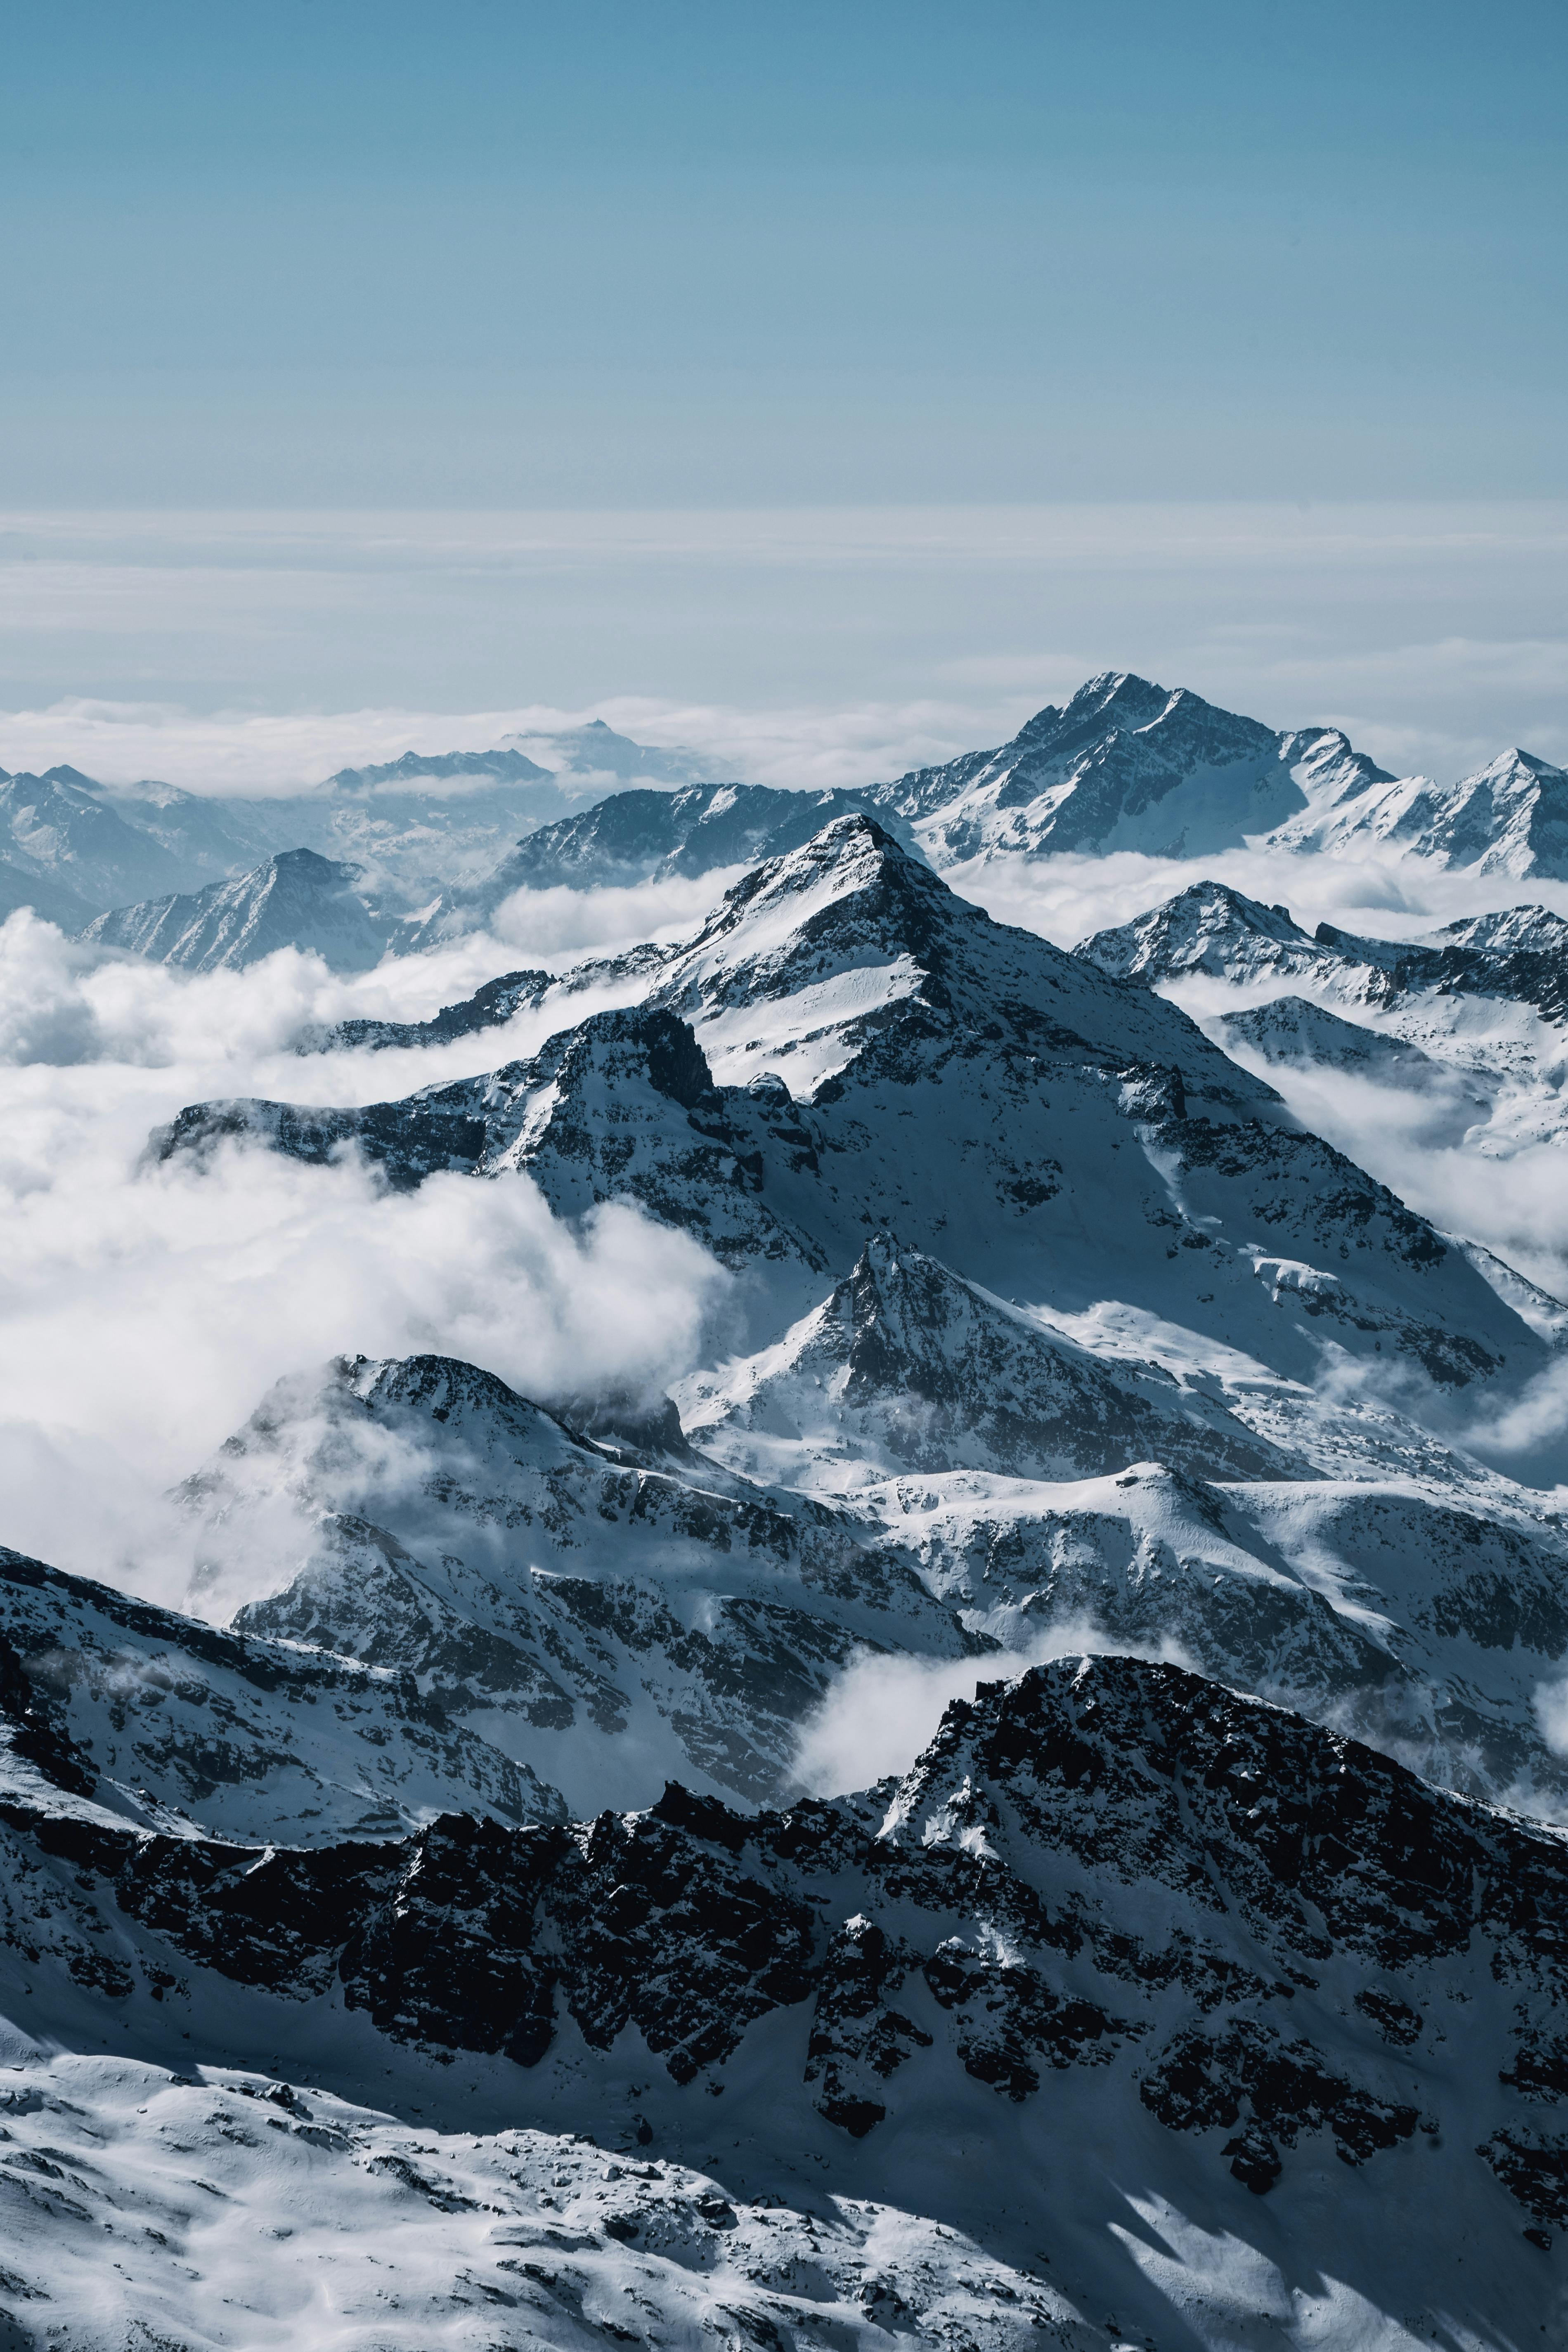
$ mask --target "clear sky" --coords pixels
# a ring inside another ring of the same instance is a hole
[[[1568,493],[1564,141],[1568,13],[1560,1],[1260,0],[52,0],[7,11],[0,112],[5,366],[0,379],[0,503],[7,507],[632,507],[1145,499],[1531,498]]]

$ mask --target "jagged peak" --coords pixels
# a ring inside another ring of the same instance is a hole
[[[331,859],[310,848],[301,846],[275,853],[239,880],[247,881],[263,875],[289,876],[319,883],[330,881],[346,886],[358,878],[362,870],[357,865]]]
[[[1480,769],[1462,779],[1461,787],[1563,779],[1568,782],[1568,771],[1516,745],[1504,749]]]
[[[221,1444],[210,1463],[176,1491],[188,1502],[205,1500],[245,1462],[290,1460],[300,1473],[323,1445],[333,1454],[360,1431],[373,1443],[375,1427],[391,1420],[431,1423],[449,1441],[479,1432],[488,1437],[504,1433],[515,1444],[554,1455],[565,1448],[590,1454],[598,1451],[545,1406],[515,1391],[497,1374],[462,1360],[428,1353],[389,1358],[346,1354],[275,1381],[242,1426]]]
[[[595,1014],[552,1037],[532,1062],[512,1066],[536,1079],[542,1066],[565,1081],[611,1059],[616,1078],[623,1083],[628,1073],[624,1060],[628,1052],[645,1066],[647,1080],[655,1091],[689,1110],[713,1091],[714,1083],[710,1065],[689,1022],[664,1006],[616,1008]]]
[[[1106,971],[1121,971],[1131,958],[1134,963],[1154,947],[1191,929],[1205,937],[1237,931],[1261,936],[1282,945],[1309,947],[1313,943],[1282,904],[1267,905],[1224,883],[1203,879],[1122,925],[1107,928],[1079,943],[1073,953]]]
[[[768,904],[820,896],[837,899],[864,890],[892,876],[903,883],[912,879],[938,895],[950,896],[944,884],[868,814],[857,810],[837,815],[798,847],[760,864],[730,888],[692,947],[713,934],[731,929],[738,919],[752,918]]]
[[[1529,951],[1563,953],[1568,947],[1568,920],[1538,903],[1525,903],[1479,916],[1462,919],[1441,929],[1433,935],[1433,943],[1477,948],[1490,952]]]

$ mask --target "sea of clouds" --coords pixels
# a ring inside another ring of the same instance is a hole
[[[338,1104],[389,1098],[533,1051],[555,1023],[529,1013],[480,1040],[411,1052],[298,1054],[296,1042],[347,1015],[420,1019],[523,959],[505,929],[348,980],[289,949],[245,971],[190,975],[82,946],[24,911],[0,927],[0,1483],[7,1505],[0,1539],[76,1571],[153,1584],[174,1599],[153,1554],[174,1538],[159,1501],[247,1415],[272,1381],[340,1354],[447,1353],[484,1365],[534,1399],[661,1391],[695,1361],[722,1308],[728,1277],[697,1244],[616,1204],[568,1230],[526,1178],[499,1185],[437,1174],[412,1195],[391,1192],[353,1156],[322,1169],[231,1145],[205,1170],[148,1164],[147,1137],[189,1102],[239,1095]],[[535,894],[526,961],[568,961],[689,920],[692,886],[664,890]]]
[[[437,1175],[413,1195],[392,1194],[354,1158],[318,1170],[230,1145],[206,1169],[148,1164],[147,1136],[191,1101],[242,1096],[342,1104],[387,1099],[514,1059],[542,1045],[556,1018],[525,1012],[503,1032],[420,1050],[300,1055],[310,1033],[354,1014],[416,1020],[520,964],[554,967],[695,928],[732,874],[619,890],[519,892],[482,934],[348,979],[290,950],[243,972],[181,973],[74,942],[26,912],[0,927],[0,1482],[7,1502],[0,1539],[76,1571],[124,1581],[174,1602],[188,1593],[188,1542],[163,1498],[249,1415],[269,1385],[344,1354],[448,1353],[483,1365],[541,1402],[660,1391],[724,1345],[729,1277],[695,1242],[617,1205],[569,1230],[524,1178],[494,1184]],[[1568,886],[1474,879],[1384,856],[1352,862],[1237,851],[1191,864],[1131,856],[968,866],[947,877],[964,897],[1066,947],[1209,876],[1315,922],[1405,938],[1479,909],[1533,900],[1568,915]],[[1561,1182],[1562,1146],[1456,1124],[1453,1102],[1353,1076],[1269,1066],[1267,1073],[1299,1116],[1447,1230],[1484,1244],[1550,1290],[1568,1296],[1568,1190]],[[808,1732],[801,1769],[812,1786],[867,1778],[913,1753],[948,1698],[1037,1655],[961,1671],[856,1666]],[[1552,1454],[1568,1424],[1568,1367],[1477,1421],[1449,1415],[1446,1433],[1516,1473]],[[356,760],[401,747],[391,720],[381,738],[345,730],[340,749]],[[1193,983],[1182,1000],[1208,1024],[1233,1000]],[[1064,1628],[1038,1655],[1100,1645],[1092,1628]],[[230,778],[253,787],[276,742],[237,759]],[[1438,1405],[1413,1393],[1410,1409],[1430,1418]]]

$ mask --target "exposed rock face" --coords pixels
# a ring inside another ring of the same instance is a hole
[[[566,1790],[577,1809],[637,1801],[668,1773],[755,1803],[790,1788],[799,1728],[845,1661],[860,1647],[952,1661],[990,1647],[928,1591],[909,1559],[874,1526],[818,1502],[762,1488],[692,1454],[651,1463],[631,1447],[587,1442],[490,1375],[447,1359],[343,1361],[320,1379],[283,1384],[184,1491],[201,1557],[212,1563],[214,1605],[252,1591],[269,1562],[271,1591],[239,1607],[235,1630],[363,1664],[408,1684],[440,1719]],[[295,1521],[279,1538],[284,1506]]]
[[[861,1799],[805,1802],[748,1819],[672,1786],[651,1810],[564,1829],[447,1816],[402,1843],[271,1851],[141,1832],[67,1791],[9,1794],[2,1810],[14,1852],[6,1930],[37,1980],[91,1981],[114,2000],[188,2000],[203,1977],[303,2010],[339,2000],[391,2042],[540,2066],[569,2031],[591,2081],[628,2032],[674,2085],[724,2084],[774,2103],[808,2105],[853,2139],[921,2109],[929,2084],[965,2075],[1003,2104],[1074,2112],[1079,2080],[1125,2139],[1138,2110],[1194,2143],[1186,2162],[1261,2195],[1331,2154],[1353,2169],[1458,2129],[1479,2195],[1488,2163],[1537,2228],[1551,2217],[1556,2017],[1568,1988],[1568,1866],[1560,1835],[1438,1793],[1371,1751],[1172,1667],[1108,1658],[1060,1661],[952,1706],[912,1771]]]
[[[1211,705],[1186,689],[1169,690],[1131,674],[1106,673],[1090,679],[1061,710],[1048,706],[1000,751],[969,754],[942,767],[914,772],[876,792],[887,806],[914,820],[937,863],[948,866],[976,856],[1138,850],[1156,856],[1196,856],[1268,833],[1323,798],[1349,801],[1392,781],[1331,728],[1282,733]]]
[[[298,1050],[304,1052],[412,1048],[445,1044],[506,1024],[517,1013],[538,1003],[554,985],[552,974],[539,969],[508,972],[484,984],[468,998],[444,1006],[428,1020],[410,1022],[353,1017],[316,1032],[300,1040]]]
[[[891,1236],[878,1235],[825,1301],[760,1355],[689,1381],[681,1391],[686,1426],[700,1443],[747,1474],[847,1490],[900,1472],[983,1471],[1021,1480],[1071,1480],[1122,1469],[1129,1462],[1160,1458],[1210,1477],[1299,1475],[1300,1462],[1257,1435],[1200,1391],[1184,1390],[1152,1364],[1109,1363]]]
[[[529,1769],[451,1717],[436,1687],[402,1664],[213,1627],[5,1551],[0,1551],[0,1678],[16,1696],[14,1758],[137,1827],[311,1845],[349,1836],[395,1837],[451,1807],[513,1822],[563,1818],[565,1801]],[[389,1580],[418,1570],[389,1537],[361,1523],[330,1518],[315,1532],[321,1560],[355,1568],[374,1592],[374,1568]]]
[[[734,1353],[659,1396],[531,1399],[450,1357],[346,1358],[279,1387],[183,1490],[170,1560],[190,1559],[201,1622],[0,1553],[0,2199],[9,2220],[0,2302],[66,2343],[221,2341],[246,2328],[262,2232],[272,2320],[326,2299],[352,2346],[722,2339],[777,2352],[1072,2346],[1455,2342],[1500,2352],[1560,2329],[1558,2228],[1568,2216],[1564,1702],[1568,1547],[1552,1496],[1511,1484],[1454,1441],[1554,1364],[1567,1312],[1472,1245],[1454,1244],[1289,1116],[1280,1094],[1301,1058],[1437,1093],[1411,1012],[1491,990],[1522,1034],[1552,1020],[1568,925],[1523,908],[1407,944],[1302,932],[1285,911],[1207,886],[1071,955],[987,919],[865,814],[849,811],[747,875],[688,942],[499,981],[422,1024],[358,1022],[304,1045],[437,1046],[517,1023],[503,1067],[372,1106],[194,1105],[153,1145],[194,1166],[227,1138],[321,1161],[358,1151],[393,1185],[527,1178],[572,1222],[616,1201],[698,1238],[729,1272]],[[1133,680],[1026,729],[1027,757],[975,782],[983,846],[1089,825],[1201,827],[1237,804],[1384,791],[1339,737],[1282,739]],[[760,813],[706,787],[649,814],[659,858],[700,860]],[[415,776],[338,780],[373,832]],[[614,803],[539,855],[611,853]],[[979,1675],[900,1779],[813,1796],[886,1769]],[[434,2284],[406,2299],[416,2243]]]
[[[1425,938],[1408,941],[1375,940],[1321,924],[1310,935],[1295,924],[1285,907],[1265,907],[1222,884],[1198,883],[1131,921],[1087,939],[1074,952],[1103,971],[1152,987],[1200,974],[1238,986],[1302,980],[1343,1002],[1383,1013],[1436,992],[1528,1004],[1552,1022],[1568,1014],[1568,922],[1542,908],[1523,906],[1454,923]]]
[[[1281,907],[1265,907],[1217,884],[1204,883],[1079,945],[1079,957],[1157,991],[1199,1015],[1207,1033],[1258,1075],[1268,1074],[1310,1124],[1331,1119],[1343,1094],[1319,1082],[1334,1075],[1399,1091],[1402,1102],[1369,1112],[1361,1095],[1359,1126],[1371,1150],[1382,1129],[1432,1150],[1461,1150],[1474,1162],[1477,1185],[1489,1184],[1484,1163],[1561,1142],[1568,1130],[1562,1024],[1568,1013],[1568,922],[1542,908],[1524,905],[1458,921],[1413,940],[1368,938],[1323,923],[1309,937]],[[1551,1303],[1531,1312],[1553,1325],[1561,1309]]]
[[[1351,856],[1387,848],[1486,876],[1568,875],[1568,777],[1561,768],[1514,748],[1451,786],[1390,775],[1330,727],[1279,730],[1209,704],[1187,689],[1170,690],[1131,674],[1105,673],[1088,681],[1063,708],[1039,711],[1009,744],[906,775],[867,796],[910,821],[932,861],[943,868],[973,858],[1133,850],[1158,856],[1193,857],[1247,844]]]
[[[1224,1034],[1228,1047],[1249,1047],[1269,1064],[1325,1065],[1396,1086],[1412,1087],[1444,1083],[1448,1076],[1442,1063],[1418,1047],[1376,1031],[1346,1021],[1308,999],[1289,995],[1224,1017]]]

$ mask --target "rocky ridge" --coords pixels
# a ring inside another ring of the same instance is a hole
[[[229,1614],[236,1633],[344,1658],[409,1681],[441,1719],[566,1793],[578,1810],[632,1801],[665,1774],[746,1802],[770,1801],[789,1786],[799,1729],[850,1656],[865,1651],[956,1661],[994,1645],[965,1631],[877,1525],[830,1505],[742,1480],[685,1446],[677,1424],[659,1450],[583,1437],[488,1373],[444,1358],[346,1361],[279,1388],[179,1494],[199,1561],[196,1589],[214,1613]]]
[[[1087,939],[1075,952],[1102,970],[1157,990],[1198,1013],[1209,1034],[1250,1066],[1284,1074],[1291,1065],[1344,1073],[1406,1090],[1424,1098],[1427,1142],[1503,1157],[1568,1133],[1563,1024],[1568,1019],[1568,922],[1542,907],[1522,905],[1458,921],[1420,938],[1392,940],[1359,935],[1322,922],[1309,935],[1279,907],[1266,907],[1221,884],[1196,884],[1132,921]]]
[[[733,2181],[701,2219],[729,2231],[752,2189],[820,2152],[825,2183],[853,2178],[860,2196],[934,2187],[931,2129],[989,2136],[1020,2165],[1009,2197],[949,2166],[931,2212],[1063,2299],[1041,2313],[1107,2331],[1089,2344],[1187,2325],[1207,2341],[1198,2283],[1127,2236],[1129,2163],[1179,2246],[1184,2215],[1261,2246],[1283,2228],[1295,2252],[1392,2315],[1459,2314],[1487,2339],[1550,2314],[1568,2156],[1561,2133],[1564,1852],[1561,1835],[1439,1793],[1369,1750],[1170,1666],[1105,1657],[1061,1660],[953,1706],[911,1771],[863,1795],[744,1817],[671,1786],[652,1807],[571,1827],[518,1827],[447,1815],[407,1842],[287,1851],[142,1832],[64,1787],[0,1803],[9,1857],[3,1968],[27,1986],[35,2032],[89,2003],[115,2011],[122,2046],[183,2031],[192,2063],[232,2067],[259,2042],[341,2102],[374,2069],[436,2060],[495,2085],[510,2076],[542,2122],[569,2103],[602,2142],[667,2158],[678,2134],[734,2141]],[[668,2242],[666,2190],[627,2185],[605,2215],[618,2243],[655,2255]],[[1409,2207],[1456,2217],[1411,2271],[1368,2218]],[[448,2165],[428,2170],[409,2152],[401,2179],[429,2202],[453,2197]],[[889,2283],[917,2329],[918,2273],[896,2262]],[[310,2105],[277,2084],[281,2129]]]

